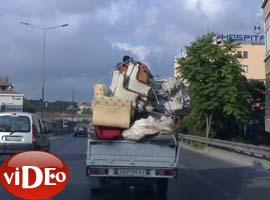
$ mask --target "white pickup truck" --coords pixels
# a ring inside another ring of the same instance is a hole
[[[90,177],[91,191],[92,193],[107,183],[123,183],[126,185],[136,185],[136,183],[156,184],[160,197],[165,197],[167,192],[168,179],[177,177],[177,170],[179,155],[179,146],[177,138],[175,135],[157,135],[159,136],[152,137],[139,142],[123,140],[108,140],[88,139],[88,144],[86,166],[86,174]]]

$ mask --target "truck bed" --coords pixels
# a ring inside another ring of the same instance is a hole
[[[161,135],[159,136],[150,138],[139,142],[122,140],[100,140],[88,139],[87,159],[86,162],[87,166],[97,166],[124,167],[133,167],[156,168],[177,168],[178,158],[179,146],[177,141],[174,135]]]

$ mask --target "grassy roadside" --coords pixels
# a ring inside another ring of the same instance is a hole
[[[179,141],[189,146],[199,150],[205,150],[208,146],[209,145],[199,143],[197,142],[191,141],[181,140]]]

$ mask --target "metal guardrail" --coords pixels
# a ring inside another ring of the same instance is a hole
[[[232,151],[239,153],[241,153],[256,157],[264,158],[265,159],[270,160],[270,147],[260,146],[246,144],[234,142],[227,141],[202,137],[190,135],[182,134],[177,134],[179,135],[179,139],[185,141],[190,141],[197,142],[220,148]]]

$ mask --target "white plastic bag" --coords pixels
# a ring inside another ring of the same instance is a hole
[[[172,119],[165,116],[163,116],[159,119],[156,119],[151,116],[150,116],[146,119],[142,119],[135,121],[135,123],[128,129],[124,131],[123,132],[123,137],[128,140],[135,140],[135,141],[139,140],[148,135],[153,135],[158,133],[162,131],[171,132],[172,132],[173,121]]]

